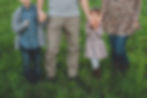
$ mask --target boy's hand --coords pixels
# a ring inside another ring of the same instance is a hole
[[[25,19],[24,24],[27,28],[29,26],[29,22],[30,21],[26,20]]]
[[[38,13],[38,19],[40,23],[44,22],[46,20],[47,16],[42,10],[39,10]]]

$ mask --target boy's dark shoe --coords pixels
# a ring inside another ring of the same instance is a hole
[[[129,66],[130,65],[126,64],[124,65],[120,65],[119,68],[120,72],[124,74],[126,74],[128,72]]]
[[[114,73],[115,72],[119,72],[119,67],[120,65],[118,61],[117,61],[113,62]]]
[[[33,85],[35,81],[34,80],[34,79],[32,75],[32,72],[28,72],[24,74],[24,76],[28,82],[32,83]]]
[[[41,75],[39,75],[33,71],[31,71],[24,74],[24,75],[27,80],[32,84],[36,84],[41,78]]]
[[[42,74],[40,73],[35,72],[33,73],[34,81],[38,82],[42,80]]]
[[[101,77],[101,71],[98,67],[98,69],[93,70],[93,74],[95,78],[96,77],[98,79],[102,78]]]
[[[26,74],[25,72],[24,77],[25,79],[29,81],[31,80],[31,78],[29,74],[28,73]]]

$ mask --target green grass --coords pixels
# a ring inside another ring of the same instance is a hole
[[[0,0],[1,7],[0,12],[0,69],[0,98],[147,98],[147,43],[146,45],[147,39],[147,19],[146,21],[147,15],[147,1],[143,0],[142,12],[140,19],[142,29],[136,32],[136,34],[132,36],[129,40],[127,48],[129,52],[129,56],[131,63],[130,69],[128,74],[124,77],[117,73],[114,77],[112,74],[112,66],[109,58],[102,62],[102,70],[103,74],[101,79],[97,80],[92,77],[91,73],[90,64],[88,60],[84,58],[83,54],[85,38],[84,26],[85,22],[84,15],[81,15],[81,27],[80,38],[81,38],[80,42],[81,46],[80,51],[81,51],[80,62],[79,76],[82,82],[82,85],[80,85],[75,82],[68,81],[67,76],[65,73],[67,69],[65,61],[66,59],[66,41],[63,39],[61,46],[61,50],[59,56],[59,65],[58,72],[57,76],[58,80],[57,82],[53,83],[47,81],[43,81],[35,85],[29,84],[23,77],[21,73],[21,57],[19,52],[14,50],[13,41],[14,43],[14,36],[13,32],[11,28],[11,18],[12,14],[19,4],[17,0]],[[97,6],[95,5],[100,5],[100,0],[93,0],[92,5]],[[109,50],[109,44],[107,34],[105,40]]]

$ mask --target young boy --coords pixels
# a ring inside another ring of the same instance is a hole
[[[20,0],[21,4],[22,4],[20,8],[17,9],[13,16],[13,23],[12,21],[13,28],[16,33],[16,38],[15,47],[20,49],[22,55],[23,63],[24,76],[31,82],[37,82],[37,80],[39,80],[41,76],[40,60],[41,60],[40,54],[41,50],[40,48],[44,45],[44,43],[43,32],[42,27],[39,22],[38,24],[37,10],[36,6],[31,3],[31,0]],[[47,17],[43,17],[45,21],[45,19]],[[33,66],[30,65],[33,64]],[[32,69],[33,67],[33,71]]]

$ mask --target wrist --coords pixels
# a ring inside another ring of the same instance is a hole
[[[41,12],[43,10],[40,8],[38,8],[38,12]]]
[[[89,18],[90,17],[89,13],[86,13],[86,18]]]

